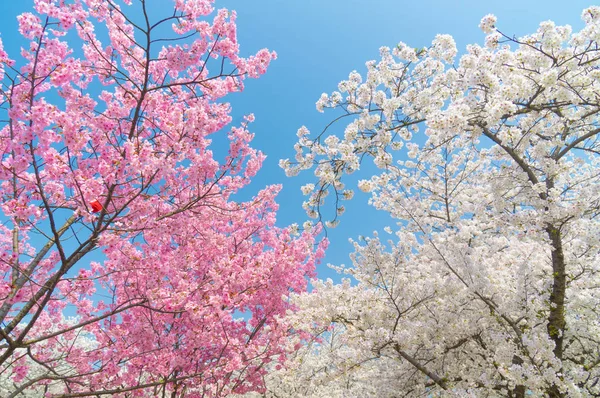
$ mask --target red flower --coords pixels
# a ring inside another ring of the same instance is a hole
[[[90,203],[92,210],[93,214],[94,213],[100,212],[103,208],[102,204],[97,200],[94,200],[94,201]]]

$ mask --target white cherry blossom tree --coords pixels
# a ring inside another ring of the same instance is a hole
[[[600,7],[583,10],[584,29],[573,34],[571,27],[543,21],[535,33],[521,38],[509,37],[497,29],[494,15],[484,17],[480,26],[486,34],[485,46],[471,45],[459,60],[453,38],[438,34],[429,48],[417,50],[401,43],[394,49],[382,47],[380,60],[367,62],[366,76],[353,71],[334,93],[321,95],[316,109],[333,108],[339,112],[334,121],[315,137],[304,127],[299,130],[296,159],[280,162],[290,175],[313,168],[317,180],[302,189],[308,196],[305,206],[310,216],[322,217],[327,194],[333,193],[337,213],[328,224],[335,225],[342,210],[341,200],[352,198],[353,191],[344,187],[349,175],[371,158],[381,171],[360,180],[357,187],[372,194],[370,204],[389,213],[396,225],[388,242],[376,236],[356,242],[351,266],[339,268],[358,282],[339,285],[316,281],[315,292],[295,297],[301,311],[289,317],[298,329],[335,327],[340,333],[333,353],[318,357],[328,347],[307,348],[315,367],[310,374],[300,356],[290,361],[288,369],[270,382],[272,396],[278,396],[275,380],[307,387],[313,383],[334,392],[320,396],[372,396],[577,397],[600,396],[600,92]],[[342,378],[322,378],[322,374],[341,370]],[[375,368],[385,369],[381,376],[363,377]],[[380,389],[373,395],[363,392],[370,388]],[[398,388],[389,390],[390,378]]]
[[[376,356],[367,351],[359,352],[346,338],[351,335],[346,333],[342,324],[335,324],[325,330],[317,327],[311,330],[312,336],[302,344],[298,340],[294,341],[299,347],[288,361],[287,366],[275,365],[267,375],[265,382],[267,389],[264,393],[248,393],[243,397],[248,398],[268,397],[273,398],[298,398],[367,397],[392,396],[402,389],[402,380],[396,376],[394,358],[382,356]]]

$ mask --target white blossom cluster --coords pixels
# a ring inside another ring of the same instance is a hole
[[[341,285],[316,281],[314,292],[294,298],[301,311],[288,317],[296,330],[337,330],[319,344],[306,345],[286,366],[267,377],[268,396],[386,397],[397,396],[528,396],[583,397],[600,395],[600,225],[600,21],[600,7],[590,7],[581,14],[586,26],[578,32],[550,21],[542,22],[535,33],[515,40],[496,29],[496,17],[484,16],[479,27],[487,34],[484,46],[470,45],[457,61],[453,38],[440,34],[428,49],[412,49],[401,42],[395,49],[381,48],[381,60],[368,62],[365,76],[354,72],[330,95],[324,94],[317,104],[317,109],[336,108],[342,115],[315,138],[303,127],[295,161],[281,163],[289,174],[314,168],[316,181],[301,188],[308,199],[304,208],[316,218],[329,191],[340,197],[345,176],[359,170],[361,163],[370,157],[380,170],[372,175],[359,175],[357,188],[371,194],[370,204],[388,213],[397,226],[389,243],[376,237],[356,243],[351,266],[338,268],[354,279]],[[333,134],[334,128],[343,123],[342,134]]]
[[[350,336],[342,325],[336,324],[325,330],[313,329],[315,339],[304,343],[301,348],[292,355],[284,365],[277,365],[266,375],[266,382],[267,390],[263,393],[247,393],[244,398],[254,398],[265,397],[272,398],[281,397],[292,398],[375,397],[392,397],[401,387],[400,380],[396,378],[394,374],[388,371],[394,367],[395,359],[369,354],[365,357],[358,359],[358,352],[347,343]],[[360,366],[356,366],[357,360],[361,361]],[[378,379],[378,384],[372,381]]]

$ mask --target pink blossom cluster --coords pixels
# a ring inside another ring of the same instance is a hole
[[[0,46],[0,76],[7,86],[0,94],[8,109],[0,127],[0,216],[3,222],[0,228],[0,312],[0,374],[9,381],[11,392],[48,390],[57,395],[120,390],[123,397],[186,391],[187,396],[222,396],[232,391],[261,390],[264,364],[283,355],[288,328],[281,318],[290,307],[288,294],[303,291],[326,244],[315,247],[316,229],[297,234],[294,228],[275,227],[277,185],[266,187],[245,203],[232,200],[230,196],[246,186],[262,166],[264,155],[250,146],[253,136],[247,128],[255,118],[250,114],[240,126],[231,126],[230,105],[219,100],[231,92],[242,91],[245,78],[263,75],[276,54],[266,50],[242,58],[236,36],[235,13],[222,9],[213,14],[213,0],[177,0],[162,19],[133,23],[131,1],[93,0],[69,1],[35,0],[35,12],[19,16],[19,31],[30,43],[22,50],[21,59],[14,63]],[[229,144],[227,156],[219,163],[210,136],[226,133]],[[171,35],[162,40],[156,33],[170,27]],[[144,13],[150,2],[140,2]]]

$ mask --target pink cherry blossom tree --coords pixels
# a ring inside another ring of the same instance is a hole
[[[315,293],[301,295],[293,299],[302,310],[288,317],[298,330],[336,326],[338,353],[328,353],[328,347],[309,351],[306,358],[295,359],[271,381],[268,396],[278,396],[283,391],[301,391],[298,396],[324,396],[323,391],[333,391],[332,396],[360,396],[380,380],[394,380],[398,388],[391,391],[384,381],[374,396],[583,397],[600,395],[600,151],[600,7],[590,7],[581,13],[585,25],[579,32],[546,20],[535,33],[519,38],[507,36],[495,28],[496,18],[488,14],[479,25],[486,34],[485,45],[469,45],[460,59],[452,36],[438,34],[429,48],[417,50],[401,43],[394,49],[382,47],[380,61],[368,61],[365,75],[354,72],[331,94],[323,94],[316,109],[334,108],[340,115],[317,136],[301,127],[295,161],[281,161],[289,175],[314,167],[316,182],[303,187],[309,216],[319,217],[327,193],[334,194],[338,214],[343,211],[340,200],[353,197],[352,189],[343,187],[349,176],[371,159],[380,170],[357,182],[358,188],[371,194],[370,204],[390,214],[389,241],[377,236],[356,241],[351,266],[338,268],[353,277],[356,283],[315,282]],[[367,376],[383,364],[387,374],[372,380]],[[323,366],[319,352],[325,352],[331,362]],[[309,360],[319,368],[311,372],[305,365]]]
[[[231,127],[230,106],[220,98],[244,88],[244,80],[261,76],[276,55],[264,49],[246,59],[239,55],[234,12],[213,10],[213,0],[176,0],[171,3],[146,0],[35,0],[35,12],[19,15],[19,30],[27,42],[18,61],[11,59],[0,44],[0,67],[2,118],[0,129],[0,273],[0,386],[3,397],[20,395],[73,397],[94,396],[223,396],[233,391],[261,390],[264,364],[282,358],[288,328],[279,318],[289,307],[288,294],[303,291],[324,246],[314,251],[314,231],[298,234],[293,228],[275,228],[277,186],[267,187],[246,203],[231,199],[257,173],[265,156],[248,146],[253,136],[248,130],[251,115],[240,125]],[[221,162],[213,152],[210,135],[227,134],[229,145]]]

